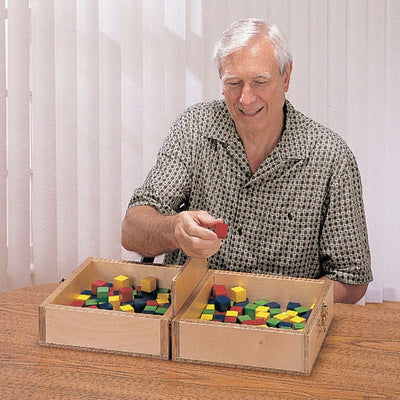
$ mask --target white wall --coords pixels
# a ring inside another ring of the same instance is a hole
[[[7,22],[8,35],[0,33],[0,290],[52,281],[66,276],[88,256],[131,258],[136,257],[122,250],[120,244],[120,224],[133,187],[140,184],[152,164],[171,123],[185,107],[199,101],[220,97],[220,84],[211,56],[214,42],[228,24],[239,18],[253,16],[278,24],[288,37],[294,57],[294,71],[288,97],[299,109],[335,130],[345,138],[357,156],[362,176],[375,279],[368,291],[367,300],[400,300],[399,238],[400,214],[397,209],[400,197],[399,166],[399,102],[400,26],[400,2],[396,0],[256,0],[246,1],[224,0],[147,0],[143,1],[79,0],[58,1],[34,0],[30,14],[27,1],[8,1],[8,14],[0,11],[0,21]],[[8,62],[8,80],[6,86],[5,71]],[[6,1],[0,0],[0,10]]]

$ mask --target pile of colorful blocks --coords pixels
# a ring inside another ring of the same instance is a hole
[[[97,280],[92,283],[91,289],[84,289],[70,304],[71,306],[96,308],[108,310],[149,314],[164,315],[170,305],[170,288],[158,288],[157,278],[151,277],[146,277],[141,280],[141,285],[134,287],[130,282],[129,277],[121,275],[114,278],[113,282],[109,282],[102,280]]]
[[[210,321],[217,321],[231,323],[237,323],[245,325],[262,326],[286,329],[303,330],[314,306],[306,307],[297,302],[289,302],[284,309],[276,302],[259,299],[251,303],[248,301],[246,289],[240,286],[230,288],[228,293],[225,285],[214,285],[208,303],[202,313],[200,319]]]

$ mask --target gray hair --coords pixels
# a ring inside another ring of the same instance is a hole
[[[291,54],[287,40],[276,25],[268,25],[264,20],[253,18],[247,18],[245,19],[241,19],[235,22],[228,27],[217,41],[214,48],[213,57],[214,61],[220,71],[221,61],[231,54],[237,51],[243,47],[255,36],[263,37],[271,43],[274,47],[275,57],[280,69],[282,76],[292,59]]]

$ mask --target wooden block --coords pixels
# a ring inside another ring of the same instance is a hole
[[[265,305],[271,308],[281,308],[280,304],[276,302],[270,302]]]
[[[213,317],[213,319],[211,320],[216,321],[223,322],[225,321],[225,317],[227,316],[219,314],[214,314]]]
[[[301,304],[297,302],[289,302],[287,305],[287,310],[294,310],[299,307],[301,306]]]
[[[270,319],[271,316],[269,312],[257,312],[256,315],[256,319],[260,318],[264,320],[265,321],[269,319]]]
[[[129,285],[129,279],[127,276],[123,275],[118,275],[120,276],[115,277],[113,281],[114,290],[118,290],[123,287],[128,287]]]
[[[201,320],[205,320],[209,321],[213,320],[213,314],[207,314],[203,313],[200,318]]]
[[[236,303],[245,301],[246,299],[247,294],[246,293],[246,289],[240,286],[235,286],[237,287],[232,287],[230,290],[230,296],[232,300]]]
[[[156,290],[157,290],[157,281],[155,277],[146,277],[141,280],[141,289],[143,292],[150,293]]]
[[[309,311],[310,310],[306,307],[302,306],[298,307],[297,308],[296,306],[295,311],[297,311],[300,316],[305,313]]]
[[[238,313],[238,315],[243,315],[243,311],[244,307],[241,307],[239,306],[234,305],[230,307],[230,310],[233,311],[237,311]]]
[[[155,309],[155,314],[158,315],[164,315],[168,309],[169,308],[161,307],[157,307],[156,311]]]
[[[298,316],[294,316],[296,317],[292,317],[290,320],[290,322],[297,323],[305,323],[306,321],[306,319],[302,317]]]
[[[237,321],[237,317],[235,316],[225,316],[225,318],[224,322],[229,323],[236,323]]]
[[[113,305],[107,301],[108,302],[100,303],[98,304],[98,308],[106,310],[113,310]]]
[[[213,288],[213,296],[216,297],[223,295],[227,295],[226,285],[214,285]]]
[[[128,303],[132,301],[133,299],[133,291],[132,287],[128,286],[126,287],[121,287],[119,290],[119,294],[120,302],[123,303]]]
[[[288,329],[292,329],[294,328],[293,323],[287,321],[283,321],[279,324],[279,328]]]
[[[261,319],[253,319],[249,320],[245,320],[241,322],[244,325],[249,325],[254,326],[263,325],[265,324],[265,320]]]
[[[84,306],[86,302],[83,300],[75,300],[70,303],[70,306],[78,307],[82,307]]]
[[[223,295],[222,295],[215,298],[215,309],[218,311],[224,312],[230,308],[230,300],[227,296]]]
[[[230,316],[232,316],[236,318],[238,316],[238,312],[237,311],[227,310],[225,315],[228,316],[232,317]]]
[[[282,321],[278,319],[274,318],[270,318],[270,319],[266,321],[267,326],[269,327],[273,327],[275,328],[279,326],[279,325]]]
[[[126,305],[121,305],[120,307],[120,311],[133,313],[135,311],[133,307],[131,306],[133,305],[128,304]]]
[[[91,296],[89,295],[85,295],[81,294],[75,299],[77,300],[81,300],[85,301],[85,302],[91,298]]]
[[[259,312],[268,312],[270,308],[266,306],[261,306],[259,305],[256,309],[256,313]],[[254,304],[256,304],[255,302]]]
[[[298,312],[293,310],[288,309],[286,312],[287,315],[291,317],[294,317],[298,315]]]
[[[228,229],[228,224],[221,222],[217,222],[215,228],[215,232],[218,237],[222,239],[225,239],[227,235]]]
[[[109,291],[108,287],[103,287],[103,286],[97,288],[97,299],[99,304],[102,303],[108,302],[109,292]]]
[[[207,304],[206,306],[206,310],[215,310],[215,304]]]
[[[157,306],[152,306],[146,305],[146,306],[143,310],[143,314],[154,314],[157,308]]]
[[[85,307],[89,307],[94,305],[97,306],[97,299],[88,299],[87,301],[86,299],[85,306]]]
[[[203,313],[206,314],[214,315],[215,313],[215,309],[207,309],[207,308],[203,310]]]
[[[271,317],[275,317],[274,316],[279,314],[283,311],[279,308],[270,308],[269,313],[270,311]]]
[[[249,315],[251,319],[255,319],[255,312],[258,306],[257,305],[253,303],[249,303],[244,309],[244,313],[245,315]]]
[[[266,306],[268,303],[268,301],[261,299],[257,299],[259,300],[254,301],[254,304],[256,304],[260,306]]]
[[[240,315],[236,318],[238,319],[239,323],[243,323],[245,321],[251,320],[251,317],[250,316],[245,314],[246,315]]]
[[[112,304],[114,312],[115,311],[119,311],[120,307],[120,298],[117,294],[117,296],[109,296],[108,302]]]
[[[304,323],[294,323],[294,329],[296,330],[300,330],[300,331],[304,329],[306,324]]]
[[[93,295],[97,295],[97,289],[100,287],[106,287],[108,286],[106,281],[102,280],[97,280],[92,283],[92,289],[91,291]]]
[[[278,319],[282,321],[288,321],[292,318],[285,313],[281,313],[279,314],[274,315],[274,318]]]

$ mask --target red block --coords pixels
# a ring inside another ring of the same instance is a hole
[[[100,287],[104,287],[108,286],[107,282],[103,280],[96,280],[96,281],[92,283],[92,293],[93,295],[97,295],[97,288]]]
[[[223,295],[227,295],[226,286],[224,285],[214,285],[213,288],[213,293],[214,297],[217,297]]]
[[[83,307],[84,306],[86,302],[83,300],[75,300],[71,302],[70,305],[71,306],[79,307]]]
[[[215,228],[215,232],[218,237],[222,239],[226,238],[228,230],[228,224],[220,222],[217,222]]]
[[[225,316],[225,318],[224,322],[231,323],[236,323],[237,321],[237,317],[235,316]]]
[[[133,299],[133,289],[130,287],[121,287],[119,290],[119,295],[121,304],[122,303],[128,303],[132,301]]]
[[[261,318],[257,318],[259,319],[252,320],[242,321],[242,324],[247,325],[265,325],[265,320]]]
[[[243,307],[237,306],[233,306],[229,309],[232,311],[237,311],[238,313],[238,315],[243,315]]]
[[[109,288],[109,296],[114,296],[114,292],[115,290],[113,286],[112,286],[110,287]]]
[[[146,303],[146,305],[153,306],[158,306],[158,302],[155,300],[147,300]]]

